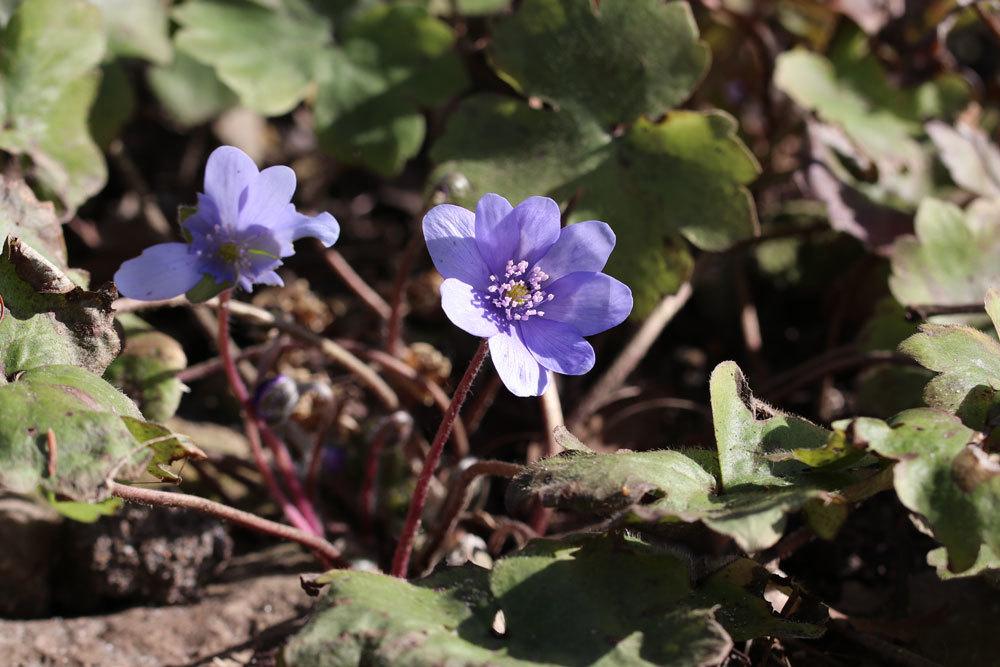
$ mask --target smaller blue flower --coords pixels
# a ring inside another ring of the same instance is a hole
[[[253,160],[237,147],[224,146],[213,151],[207,162],[203,194],[199,194],[197,210],[181,224],[191,241],[159,244],[146,249],[139,257],[126,261],[114,276],[114,281],[123,296],[141,300],[157,300],[171,298],[189,291],[207,277],[222,285],[237,285],[250,292],[254,284],[282,285],[283,281],[275,271],[282,263],[281,259],[294,254],[293,242],[304,237],[316,237],[327,247],[335,243],[339,235],[339,223],[327,212],[311,217],[298,213],[291,201],[297,183],[293,170],[285,166],[275,166],[259,171]]]
[[[424,236],[434,264],[445,279],[441,288],[442,306],[450,321],[469,333],[489,339],[489,349],[499,376],[507,388],[517,396],[540,396],[547,386],[549,370],[566,375],[582,375],[595,364],[594,350],[584,337],[601,332],[625,321],[634,305],[630,288],[602,272],[615,244],[615,235],[605,222],[587,221],[561,228],[559,207],[551,198],[532,196],[514,207],[501,196],[489,193],[479,200],[475,213],[455,205],[439,205],[429,211],[423,221]]]

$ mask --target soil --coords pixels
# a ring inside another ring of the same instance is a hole
[[[274,664],[277,647],[292,632],[300,626],[313,601],[302,591],[297,574],[282,573],[266,575],[207,585],[201,601],[183,605],[160,607],[136,607],[100,616],[22,621],[0,621],[0,662],[11,667],[150,667],[211,665],[215,667]]]

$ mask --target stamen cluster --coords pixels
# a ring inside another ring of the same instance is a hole
[[[496,309],[502,312],[508,321],[525,321],[534,316],[544,317],[545,311],[538,310],[538,306],[553,299],[554,295],[546,293],[541,286],[550,277],[536,265],[529,270],[529,262],[522,260],[515,264],[513,260],[509,260],[506,265],[502,284],[496,275],[489,275],[490,283],[486,290],[493,296],[488,299]]]

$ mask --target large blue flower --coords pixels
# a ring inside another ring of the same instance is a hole
[[[296,185],[295,173],[286,166],[275,166],[259,171],[253,160],[238,148],[225,145],[213,151],[208,160],[204,184],[205,194],[199,194],[197,210],[182,223],[190,243],[164,243],[147,248],[139,257],[126,261],[113,277],[121,295],[142,300],[167,299],[187,292],[208,276],[221,285],[238,285],[249,292],[254,284],[282,285],[282,279],[275,271],[282,263],[281,258],[294,254],[293,242],[303,237],[315,237],[329,248],[339,237],[339,225],[332,215],[326,212],[310,217],[298,213],[291,201]]]
[[[475,213],[454,205],[439,205],[428,212],[423,221],[425,240],[436,267],[445,279],[441,289],[443,309],[453,323],[473,335],[488,338],[491,355],[499,375],[509,390],[517,396],[535,396],[543,393],[548,381],[547,370],[570,375],[587,373],[596,362],[592,346],[583,338],[616,326],[629,316],[633,302],[629,287],[601,272],[616,242],[610,226],[600,221],[588,221],[561,228],[559,207],[551,198],[530,197],[514,208],[504,197],[489,193],[479,200]]]

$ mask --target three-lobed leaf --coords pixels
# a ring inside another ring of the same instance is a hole
[[[23,0],[0,35],[0,105],[0,150],[27,156],[31,161],[34,175],[42,186],[56,194],[68,209],[73,210],[103,187],[107,174],[103,156],[91,138],[88,129],[88,111],[96,95],[100,74],[96,68],[104,56],[106,41],[102,17],[98,9],[85,0]]]
[[[332,571],[319,580],[330,585],[309,623],[288,644],[283,657],[291,667],[368,663],[410,665],[456,662],[467,665],[710,665],[726,657],[733,642],[760,636],[815,637],[823,630],[814,624],[777,618],[761,596],[766,575],[755,563],[738,559],[704,577],[683,557],[626,537],[590,536],[563,541],[540,540],[497,562],[491,572],[472,566],[443,570],[427,579],[409,582],[375,573]]]

